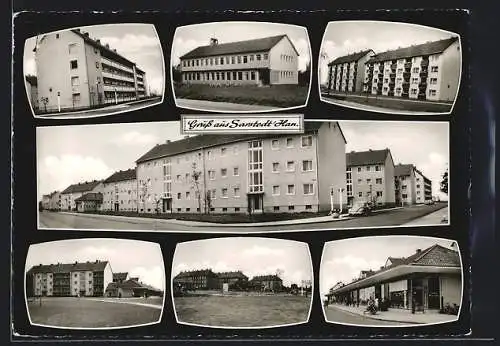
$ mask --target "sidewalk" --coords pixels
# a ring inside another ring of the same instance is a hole
[[[110,298],[106,299],[102,298],[103,299],[95,298],[85,298],[88,300],[103,302],[110,303],[126,304],[142,306],[152,308],[159,309],[163,309],[163,305],[155,304],[143,303],[136,301],[129,300],[127,301],[128,298]]]
[[[398,322],[412,324],[432,324],[449,322],[454,320],[458,317],[454,315],[443,314],[433,311],[426,311],[425,313],[419,312],[412,314],[410,310],[398,309],[390,309],[387,311],[380,311],[373,315],[363,312],[366,310],[366,306],[362,306],[358,307],[354,306],[349,306],[338,304],[332,304],[325,308],[328,309],[336,309],[355,314],[371,319],[393,322]]]

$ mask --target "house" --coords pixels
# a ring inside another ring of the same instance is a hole
[[[120,211],[137,211],[137,189],[136,168],[117,171],[107,178],[103,180],[103,201],[102,210],[119,212]]]
[[[186,290],[204,290],[219,289],[219,279],[216,273],[215,273],[210,269],[205,269],[203,270],[182,271],[174,277],[173,282],[174,286],[181,287]]]
[[[298,58],[299,54],[293,43],[286,34],[235,42],[221,43],[215,38],[211,38],[209,45],[197,47],[180,57],[180,65],[183,83],[188,84],[231,85],[267,85],[298,84]]]
[[[346,178],[345,174],[346,160],[345,149],[346,141],[338,122],[305,122],[303,134],[250,134],[200,135],[158,144],[136,160],[138,187],[138,212],[153,213],[240,213],[313,212],[330,210],[332,201],[334,206],[338,208],[341,199],[346,202]],[[335,193],[331,199],[331,189]]]
[[[99,192],[102,188],[102,182],[100,181],[94,180],[90,182],[79,183],[70,185],[66,189],[61,192],[60,196],[61,206],[61,210],[66,211],[77,211],[76,199],[83,196],[85,193],[94,192]]]
[[[138,278],[132,278],[122,281],[114,281],[109,283],[105,291],[105,296],[108,297],[126,298],[135,297],[164,296],[161,290],[157,289],[152,286],[140,282]]]
[[[432,181],[426,177],[412,164],[399,164],[395,166],[395,187],[396,205],[403,205],[422,204],[432,199]]]
[[[91,192],[83,194],[81,197],[75,199],[76,208],[78,212],[94,212],[100,210],[102,205],[103,200],[103,196],[101,192],[96,193]]]
[[[34,111],[38,110],[39,106],[38,93],[38,88],[37,77],[35,76],[30,75],[26,75],[25,79],[26,81],[26,88],[29,101]]]
[[[276,275],[262,275],[258,276],[254,276],[250,281],[250,285],[251,284],[256,287],[263,291],[271,291],[275,292],[281,290],[283,286],[283,282],[281,278]]]
[[[228,284],[229,288],[239,283],[244,283],[248,282],[248,277],[240,271],[231,271],[229,272],[220,272],[216,273],[219,280],[219,288],[222,288],[224,284]]]
[[[365,63],[376,54],[371,49],[367,49],[347,55],[341,56],[335,59],[328,64],[328,90],[342,92],[359,93],[363,91],[364,76],[365,70]]]

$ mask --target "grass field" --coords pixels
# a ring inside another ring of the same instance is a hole
[[[38,299],[28,303],[28,309],[30,318],[32,323],[57,327],[97,328],[114,327],[121,327],[158,322],[161,315],[161,309],[154,308],[125,303],[105,302],[82,298],[81,299],[69,297],[51,298],[43,297],[41,307]],[[151,304],[156,304],[157,299],[146,300]],[[119,301],[125,301],[125,298]]]
[[[178,297],[174,298],[175,308],[179,322],[189,323],[208,326],[225,327],[266,327],[305,322],[307,321],[311,301],[310,297],[306,298],[301,296],[206,296],[204,297]]]
[[[248,86],[227,86],[215,87],[207,85],[176,85],[174,88],[176,98],[180,98],[221,102],[226,102],[242,104],[272,106],[284,108],[305,105],[309,88],[307,86],[287,85],[277,85],[268,87]]]

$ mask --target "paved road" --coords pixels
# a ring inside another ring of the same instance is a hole
[[[251,112],[252,111],[265,111],[274,110],[280,107],[256,105],[242,104],[225,102],[221,102],[202,100],[198,100],[177,98],[176,101],[178,107],[188,108],[193,109],[207,111],[217,111],[215,112],[224,111]]]
[[[439,224],[447,224],[449,220],[448,211],[448,207],[441,209],[429,214],[425,216],[411,221],[405,224],[405,225],[412,226],[420,225]]]
[[[127,111],[132,111],[141,108],[148,107],[161,102],[161,98],[156,98],[145,101],[123,104],[113,105],[103,108],[71,112],[52,113],[48,114],[44,114],[36,115],[42,118],[53,118],[55,119],[60,118],[80,118],[100,116],[121,113]]]
[[[330,306],[325,309],[327,321],[332,322],[339,323],[360,325],[371,326],[383,326],[406,325],[408,324],[398,322],[388,321],[384,321],[370,318],[366,316],[363,316],[338,309],[332,306]]]
[[[275,226],[243,227],[226,227],[218,225],[208,226],[193,226],[177,224],[173,221],[144,218],[132,218],[103,215],[57,213],[44,211],[40,213],[39,222],[40,228],[74,229],[85,230],[101,230],[105,229],[118,230],[174,231],[181,232],[239,233],[253,233],[271,231],[276,232],[298,230],[320,230],[337,229],[383,227],[403,225],[417,218],[422,217],[447,205],[437,204],[432,206],[413,206],[380,213],[365,217],[358,217],[347,220],[316,223]]]

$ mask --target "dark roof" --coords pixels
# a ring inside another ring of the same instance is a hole
[[[126,280],[128,276],[128,272],[116,272],[118,273],[113,273],[113,281],[120,280]]]
[[[388,257],[388,260],[394,265],[398,265],[403,264],[405,259],[404,258]]]
[[[390,149],[384,149],[382,150],[371,150],[360,152],[351,152],[346,154],[346,164],[349,168],[349,166],[357,166],[379,164],[384,164],[388,155],[390,155]]]
[[[217,134],[207,134],[205,135],[199,135],[182,139],[177,141],[168,142],[163,144],[158,144],[138,159],[137,158],[136,163],[139,163],[174,155],[220,145],[257,138],[275,138],[278,136],[288,136],[285,134],[278,135],[274,134],[229,134],[225,135]],[[324,122],[304,122],[304,133],[307,133],[317,131]]]
[[[369,49],[343,56],[337,58],[332,61],[327,65],[329,66],[339,64],[354,62],[360,59],[366,55],[370,52],[373,52],[373,50]]]
[[[104,184],[123,181],[136,179],[136,169],[134,168],[132,169],[125,170],[123,171],[121,170],[114,173],[103,181]]]
[[[41,264],[37,266],[33,266],[28,272],[33,274],[40,273],[69,273],[75,271],[94,271],[92,272],[100,271],[104,271],[104,270],[108,263],[108,261],[96,261],[94,262],[80,262],[68,263],[64,264],[62,263],[46,265]]]
[[[253,281],[281,281],[283,280],[276,275],[261,275],[259,276],[255,276],[250,280]]]
[[[26,76],[25,77],[26,81],[33,86],[37,86],[37,78],[36,76],[28,75]]]
[[[84,194],[80,197],[76,199],[75,198],[75,202],[86,201],[93,201],[102,202],[103,200],[103,194],[99,192],[100,193],[88,193]]]
[[[101,181],[97,181],[95,180],[91,182],[86,182],[82,183],[74,184],[71,185],[61,192],[61,194],[65,194],[83,192],[91,191],[92,190],[101,183]]]
[[[209,275],[216,276],[216,274],[210,269],[204,269],[202,270],[182,271],[174,277],[174,279],[179,278],[190,277],[194,275]]]
[[[239,278],[245,279],[249,278],[240,271],[233,271],[231,272],[224,272],[216,273],[219,278]]]
[[[412,57],[419,56],[424,56],[436,54],[443,52],[446,49],[453,43],[459,39],[455,36],[446,39],[420,44],[379,53],[372,57],[368,62],[378,62]]]
[[[194,49],[180,57],[180,59],[192,58],[196,58],[210,56],[241,53],[256,52],[268,51],[284,38],[289,36],[283,34],[283,35],[274,36],[256,39],[211,45],[201,46]],[[291,41],[290,42],[297,53],[299,55]]]
[[[111,290],[115,290],[119,288],[123,289],[136,290],[147,290],[151,291],[160,292],[162,291],[150,285],[145,284],[135,280],[130,279],[123,282],[113,282],[109,283],[106,289],[106,291]]]
[[[415,167],[411,164],[397,164],[399,165],[395,165],[394,175],[397,176],[410,176],[412,171],[414,168]]]

